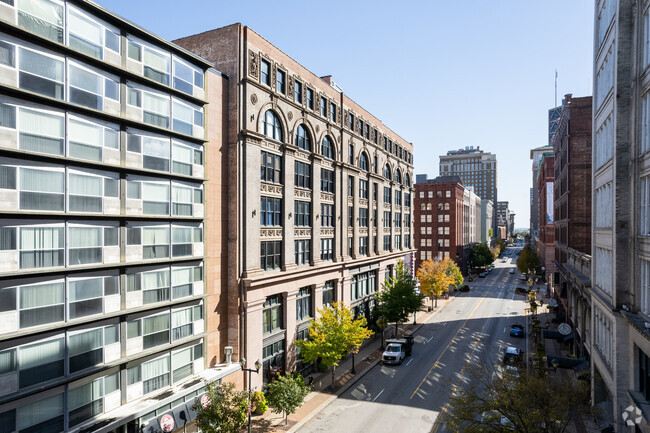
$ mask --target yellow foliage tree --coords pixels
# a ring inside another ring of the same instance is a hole
[[[430,259],[421,263],[420,267],[417,272],[417,277],[420,283],[420,291],[432,299],[432,308],[433,306],[433,299],[435,298],[437,307],[437,300],[449,286],[462,282],[462,276],[456,264],[450,259],[445,259],[441,261],[436,261]]]

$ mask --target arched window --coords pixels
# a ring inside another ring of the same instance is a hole
[[[432,205],[431,203],[427,203],[427,210],[432,210]]]
[[[396,170],[395,175],[395,179],[394,179],[397,184],[401,184],[401,174],[400,170]]]
[[[281,124],[279,118],[273,111],[269,110],[265,113],[264,120],[264,129],[263,133],[268,137],[278,141],[283,141],[283,134]]]
[[[308,131],[302,124],[298,126],[296,132],[295,141],[295,145],[301,149],[311,152],[312,150],[312,141]]]
[[[387,163],[384,168],[383,175],[387,180],[391,180],[391,170],[389,165]]]
[[[334,159],[334,151],[331,139],[327,136],[326,136],[322,139],[321,148],[321,152],[324,157],[330,159]]]
[[[369,169],[369,161],[366,153],[364,152],[362,152],[360,156],[360,160],[359,163],[360,167],[362,170],[367,172]]]
[[[426,209],[426,205],[425,203],[421,203],[420,210],[422,210],[422,211]]]
[[[407,174],[409,173],[405,174],[405,180],[404,182],[407,187],[411,187],[411,183],[409,174]]]

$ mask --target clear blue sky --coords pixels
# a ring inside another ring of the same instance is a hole
[[[498,156],[498,200],[507,200],[516,214],[515,227],[529,227],[529,188],[533,185],[529,149],[547,144],[547,111],[555,104],[554,75],[558,70],[558,105],[566,92],[580,97],[592,95],[593,80],[593,1],[581,0],[480,0],[456,1],[438,0],[399,2],[381,0],[310,2],[289,0],[275,3],[267,1],[182,0],[96,0],[100,5],[169,40],[238,22],[247,25],[317,75],[332,75],[335,82],[353,99],[415,146],[415,173],[426,173],[430,178],[438,175],[439,155],[464,146],[478,146]]]

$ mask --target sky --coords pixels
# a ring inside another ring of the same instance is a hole
[[[511,0],[345,1],[335,0],[320,2],[285,0],[278,3],[254,0],[94,0],[99,4],[159,36],[171,40],[239,22],[249,27],[318,76],[330,75],[346,94],[414,146],[415,174],[425,173],[431,178],[439,174],[439,157],[449,151],[474,145],[497,155],[498,165],[497,184],[499,201],[509,201],[511,211],[515,211],[515,228],[529,227],[529,197],[532,180],[530,149],[548,144],[548,109],[561,104],[563,95],[570,93],[575,97],[593,95],[593,0]],[[557,71],[557,100],[555,89],[555,71]]]

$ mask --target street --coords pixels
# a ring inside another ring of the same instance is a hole
[[[510,325],[514,323],[525,325],[524,314],[525,296],[515,294],[515,287],[524,283],[518,280],[519,273],[509,274],[509,269],[515,267],[516,256],[507,257],[505,264],[498,258],[494,269],[484,278],[480,278],[470,283],[471,292],[458,294],[456,298],[435,314],[415,332],[415,344],[413,355],[397,366],[377,364],[358,382],[321,411],[300,429],[301,432],[370,431],[446,432],[441,412],[447,410],[449,401],[455,387],[468,379],[468,374],[473,368],[500,364],[505,346],[514,346],[524,350],[525,339],[509,336]],[[508,248],[509,253],[516,248]]]

